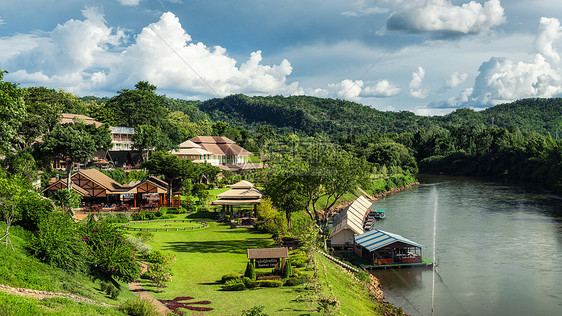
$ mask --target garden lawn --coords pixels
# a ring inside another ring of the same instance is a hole
[[[265,306],[264,311],[272,316],[281,314],[292,315],[307,313],[307,306],[303,303],[294,301],[302,286],[292,287],[247,289],[243,291],[221,291],[221,286],[218,282],[224,274],[235,273],[244,274],[247,262],[247,248],[262,248],[274,246],[270,234],[256,233],[244,228],[230,229],[228,224],[211,222],[208,228],[190,231],[154,232],[154,241],[150,243],[155,249],[171,253],[176,256],[176,261],[173,265],[173,278],[163,293],[156,293],[157,289],[146,280],[142,279],[142,284],[155,298],[171,300],[176,297],[185,296],[194,297],[193,301],[211,301],[210,305],[192,305],[202,307],[210,307],[215,310],[206,313],[218,315],[239,315],[242,310],[261,305]],[[192,311],[181,309],[188,315]]]

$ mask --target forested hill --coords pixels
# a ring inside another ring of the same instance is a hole
[[[286,97],[280,96],[258,97],[250,97],[238,94],[222,98],[217,98],[202,102],[199,106],[200,110],[207,113],[212,120],[218,120],[226,122],[232,125],[243,126],[252,129],[265,124],[281,131],[300,132],[307,134],[313,134],[317,132],[335,135],[340,134],[357,134],[371,132],[402,132],[406,131],[413,132],[431,125],[430,118],[417,116],[411,112],[382,112],[370,107],[351,102],[335,99],[331,99],[303,96],[296,96]]]
[[[497,105],[482,111],[478,112],[468,109],[460,109],[446,116],[431,118],[441,126],[454,125],[471,125],[480,127],[493,125],[497,127],[506,127],[514,126],[524,131],[530,131],[537,132],[544,135],[550,132],[553,137],[557,133],[562,133],[562,99],[558,98],[542,99],[537,98],[533,99],[524,99],[509,103]]]
[[[319,132],[330,134],[337,134],[379,132],[412,132],[435,125],[442,126],[474,126],[479,127],[490,126],[507,127],[514,126],[525,131],[534,131],[543,134],[550,133],[554,136],[558,131],[562,136],[562,98],[544,99],[525,99],[506,104],[501,104],[479,112],[468,109],[460,109],[448,115],[429,117],[418,116],[410,112],[384,112],[356,103],[347,101],[306,96],[290,96],[250,97],[238,94],[222,98],[217,98],[199,103],[199,109],[208,114],[212,120],[219,120],[238,126],[244,126],[251,129],[266,124],[280,131],[291,131],[312,134]]]

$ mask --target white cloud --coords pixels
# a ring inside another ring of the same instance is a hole
[[[306,90],[307,94],[319,97],[328,97],[345,99],[357,102],[364,102],[368,98],[384,98],[394,96],[400,93],[400,89],[387,80],[381,80],[376,82],[374,86],[366,86],[362,80],[353,81],[349,79],[345,79],[338,83],[328,85],[328,89],[322,89]]]
[[[450,0],[381,0],[375,1],[378,6],[389,8],[393,10],[386,24],[387,29],[405,31],[416,33],[429,33],[444,36],[474,34],[479,34],[484,33],[493,27],[501,24],[505,22],[504,10],[499,0],[489,0],[483,4],[473,1],[460,5],[454,5]]]
[[[514,61],[507,58],[494,57],[480,66],[478,75],[475,81],[474,89],[469,101],[475,103],[485,105],[512,101],[517,99],[533,97],[552,97],[562,93],[562,79],[558,53],[553,47],[553,41],[559,37],[561,30],[559,21],[555,19],[541,18],[538,33],[535,41],[537,53],[528,61]]]
[[[352,4],[354,10],[351,10],[342,12],[342,15],[346,16],[355,17],[359,16],[372,15],[384,13],[388,13],[390,9],[386,8],[381,8],[373,5],[372,3],[365,0],[358,0]]]
[[[130,46],[122,47],[126,35],[119,29],[115,30],[107,26],[102,13],[96,9],[88,8],[83,10],[84,20],[69,20],[43,36],[18,35],[13,37],[0,39],[1,46],[10,48],[0,52],[0,62],[10,71],[9,78],[25,85],[44,85],[49,87],[60,88],[79,94],[91,94],[97,91],[116,91],[122,88],[129,88],[142,79],[156,85],[159,89],[206,97],[219,95],[223,96],[234,93],[259,94],[282,94],[286,95],[303,93],[296,83],[287,83],[287,77],[293,72],[290,62],[284,59],[277,65],[262,65],[262,51],[253,52],[247,60],[237,67],[237,60],[229,57],[225,48],[217,46],[211,48],[200,42],[195,43],[182,27],[177,17],[169,12],[163,14],[158,21],[144,28]]]
[[[400,93],[401,89],[391,83],[387,80],[379,80],[374,86],[370,87],[365,87],[363,90],[361,95],[365,97],[391,97],[396,95]]]
[[[364,84],[362,80],[353,81],[349,79],[346,79],[337,84],[330,84],[329,87],[334,92],[336,96],[343,99],[347,99],[357,101],[359,100],[359,96],[361,93],[362,88]]]
[[[423,80],[425,76],[425,71],[423,67],[419,66],[417,70],[416,71],[412,73],[412,79],[409,84],[410,94],[413,98],[423,99],[427,97],[429,91],[427,89],[423,89],[422,86]]]
[[[5,24],[6,23],[0,16],[0,25]]]
[[[554,18],[550,18],[542,17],[540,20],[539,29],[539,33],[535,41],[535,47],[537,52],[546,58],[553,63],[558,64],[560,60],[560,56],[553,47],[553,43],[560,35],[561,28],[558,20]]]
[[[140,2],[140,0],[118,0],[119,3],[124,6],[137,6]]]
[[[451,74],[451,75],[445,82],[443,88],[448,89],[456,88],[458,86],[467,79],[468,75],[467,73],[461,73],[455,72]]]

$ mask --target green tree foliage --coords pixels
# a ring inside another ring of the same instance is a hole
[[[87,258],[91,253],[88,246],[79,239],[80,235],[80,226],[73,221],[70,214],[59,213],[55,213],[41,221],[38,234],[33,239],[31,248],[36,256],[46,263],[52,266],[75,272],[87,270]]]
[[[0,155],[6,154],[13,148],[15,144],[20,143],[22,140],[17,138],[21,123],[26,114],[26,107],[24,100],[25,92],[13,83],[4,81],[3,78],[5,71],[1,69],[0,74]]]
[[[164,176],[165,180],[168,184],[168,197],[171,203],[172,195],[172,189],[174,181],[185,179],[193,179],[198,177],[198,168],[189,160],[181,160],[175,155],[160,151],[157,151],[151,155],[150,159],[142,164],[143,167],[148,169],[151,174]]]
[[[257,221],[255,227],[259,230],[265,232],[270,233],[277,236],[286,233],[288,229],[287,226],[287,222],[284,216],[275,209],[271,201],[265,196],[257,207]]]
[[[21,204],[28,196],[36,194],[33,190],[28,180],[18,175],[11,175],[0,170],[0,215],[2,216],[2,220],[6,222],[6,229],[0,240],[5,239],[6,248],[10,244],[13,250],[9,236],[9,229],[16,219],[18,219],[21,214]]]
[[[76,121],[74,123],[58,124],[50,133],[45,136],[42,151],[51,157],[66,160],[66,165],[67,187],[72,188],[72,182],[70,178],[71,172],[75,162],[81,162],[90,160],[96,151],[109,149],[111,145],[111,138],[108,126],[105,124],[97,128],[92,124],[85,124],[84,122]]]
[[[140,266],[137,260],[136,251],[131,243],[124,237],[116,226],[107,221],[95,221],[91,217],[84,223],[74,223],[70,215],[60,213],[41,221],[39,232],[32,242],[32,249],[37,257],[48,264],[71,271],[85,271],[102,280],[113,282],[117,280],[128,282],[134,280],[140,276]]]
[[[341,149],[338,145],[321,137],[304,140],[288,139],[283,143],[277,143],[277,148],[271,148],[269,152],[269,160],[268,167],[264,169],[263,183],[273,182],[272,187],[289,189],[288,193],[300,195],[304,200],[305,209],[313,222],[317,223],[322,231],[326,233],[328,220],[332,214],[333,207],[345,193],[354,191],[357,187],[367,183],[371,167],[364,158],[357,158]],[[276,185],[286,183],[300,184],[301,187],[286,185]],[[318,203],[322,199],[324,203]]]
[[[59,207],[66,213],[73,214],[71,209],[80,206],[81,196],[72,189],[65,188],[59,190],[54,193],[51,199],[55,201],[55,205]]]
[[[418,170],[417,164],[414,157],[410,153],[408,149],[402,144],[391,141],[385,141],[372,144],[367,150],[367,161],[371,162],[377,167],[385,166],[388,168],[393,166],[397,166],[406,171],[412,174],[417,174]]]
[[[166,98],[155,93],[156,87],[144,81],[139,81],[133,90],[125,89],[118,92],[118,95],[110,99],[106,103],[106,107],[115,115],[116,119],[115,124],[119,126],[131,127],[135,128],[135,134],[133,138],[136,148],[141,151],[162,150],[166,151],[174,148],[186,138],[187,132],[184,126],[178,124],[177,120],[170,120],[169,115],[169,110],[165,107]]]

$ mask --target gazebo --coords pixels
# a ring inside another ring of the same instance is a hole
[[[211,205],[222,205],[223,212],[229,210],[233,212],[235,206],[249,205],[253,205],[253,211],[256,212],[258,206],[261,202],[262,192],[254,187],[253,183],[243,180],[241,181],[229,186],[230,190],[224,192],[218,195],[217,196],[217,200],[213,201]]]

